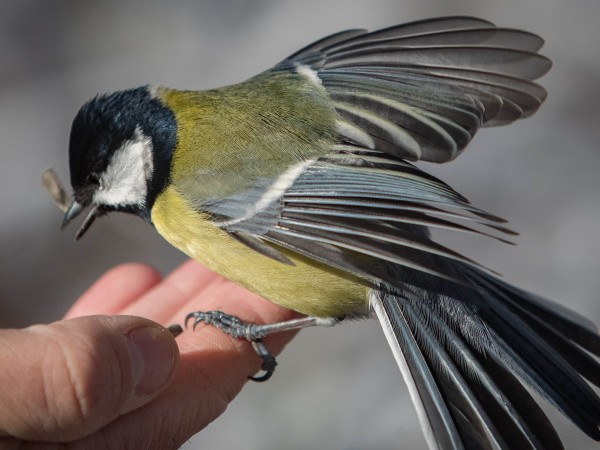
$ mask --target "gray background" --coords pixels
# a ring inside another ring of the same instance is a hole
[[[450,183],[479,206],[511,220],[511,226],[522,234],[515,248],[480,238],[454,237],[454,247],[499,271],[517,285],[566,303],[600,324],[600,246],[597,237],[600,226],[600,147],[600,27],[600,1],[537,0],[514,1],[350,0],[154,2],[17,0],[0,2],[0,265],[0,325],[5,327],[57,320],[80,293],[107,268],[124,261],[143,261],[168,271],[184,259],[141,220],[116,214],[102,219],[78,245],[73,244],[74,227],[60,234],[61,214],[51,203],[39,183],[40,170],[52,165],[67,180],[67,145],[70,122],[79,106],[96,93],[158,82],[171,87],[200,89],[238,82],[274,64],[301,46],[334,31],[352,27],[376,28],[432,16],[462,14],[480,16],[501,25],[531,30],[546,38],[544,53],[555,61],[554,69],[542,80],[551,95],[535,117],[504,128],[483,130],[460,159],[445,166],[421,165]],[[350,324],[334,329],[304,331],[281,356],[277,374],[267,385],[249,385],[225,414],[184,447],[225,449],[240,445],[247,449],[312,448],[343,449],[378,448],[426,448],[402,381],[375,321]],[[569,448],[588,449],[597,447],[561,417],[551,414]]]

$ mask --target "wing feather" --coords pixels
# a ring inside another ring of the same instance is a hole
[[[348,142],[361,144],[407,159],[446,162],[458,156],[480,127],[502,125],[534,113],[546,97],[546,91],[533,81],[549,71],[552,62],[537,53],[544,41],[532,33],[506,28],[499,28],[489,22],[469,17],[448,17],[410,23],[369,33],[364,30],[351,30],[330,36],[297,52],[275,67],[275,71],[297,70],[299,74],[311,71],[311,79],[316,80],[329,94],[339,115],[338,131]]]

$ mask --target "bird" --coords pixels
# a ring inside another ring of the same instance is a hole
[[[195,323],[212,323],[235,337],[249,339],[265,363],[267,378],[275,365],[261,337],[283,329],[335,324],[351,318],[378,318],[408,389],[430,449],[563,449],[562,441],[530,390],[559,410],[593,440],[600,441],[600,399],[591,385],[600,386],[600,337],[593,322],[561,305],[511,285],[493,271],[434,240],[432,230],[485,235],[508,243],[514,233],[500,217],[480,209],[443,181],[418,167],[419,162],[446,163],[458,158],[480,128],[505,125],[532,115],[546,99],[546,90],[535,81],[551,68],[551,61],[539,53],[543,39],[527,31],[498,27],[486,20],[461,15],[410,22],[376,31],[352,29],[333,34],[301,49],[268,70],[238,84],[203,91],[174,89],[152,84],[96,96],[82,106],[73,121],[69,141],[69,166],[73,200],[64,214],[63,227],[90,208],[75,238],[80,238],[100,216],[116,211],[134,214],[150,223],[169,243],[216,272],[275,303],[305,315],[284,324],[248,324],[221,311],[193,312],[187,317]]]

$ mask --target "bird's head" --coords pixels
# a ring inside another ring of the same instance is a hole
[[[157,97],[153,88],[146,86],[96,97],[82,106],[73,122],[70,136],[69,151],[70,176],[74,200],[64,216],[63,228],[88,207],[92,207],[77,234],[78,239],[87,231],[96,218],[110,211],[121,211],[135,214],[150,221],[150,211],[157,196],[168,183],[171,157],[176,144],[177,127],[174,115]]]

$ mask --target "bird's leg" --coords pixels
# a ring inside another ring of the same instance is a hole
[[[261,382],[269,379],[273,373],[277,364],[275,358],[266,347],[263,342],[263,338],[271,334],[287,331],[300,329],[312,326],[333,326],[341,319],[335,318],[330,318],[306,317],[280,322],[268,324],[258,324],[245,322],[237,317],[218,311],[213,311],[201,312],[199,311],[188,314],[185,320],[186,328],[189,320],[193,319],[193,324],[192,329],[194,329],[201,323],[214,326],[230,336],[240,339],[245,339],[251,343],[254,349],[263,362],[260,369],[264,372],[261,376],[253,377],[248,377],[254,381]]]

